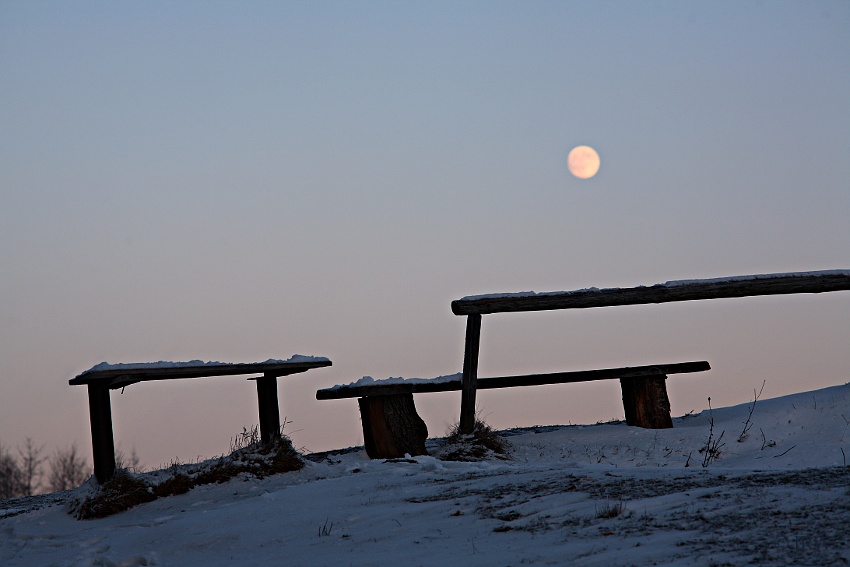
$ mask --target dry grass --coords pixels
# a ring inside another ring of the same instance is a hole
[[[157,496],[152,492],[148,484],[141,478],[132,474],[126,469],[118,469],[110,480],[104,483],[96,494],[80,503],[76,511],[77,519],[102,518],[120,512],[137,505],[155,500]]]
[[[192,480],[187,475],[178,472],[169,477],[164,481],[152,487],[153,493],[158,497],[164,497],[183,494],[192,489],[195,485]]]
[[[476,461],[489,458],[508,459],[510,445],[505,439],[489,426],[480,420],[476,419],[472,434],[465,435],[460,433],[458,425],[454,425],[449,432],[444,445],[437,453],[437,458],[447,461]]]
[[[197,486],[227,482],[241,474],[261,478],[276,474],[303,469],[304,463],[288,437],[282,435],[266,445],[255,440],[245,443],[252,438],[243,434],[239,442],[231,445],[236,449],[228,455],[194,465],[174,465],[167,470],[163,480],[151,481],[151,475],[132,474],[128,469],[118,469],[110,480],[103,484],[96,493],[72,505],[72,511],[78,519],[102,518],[159,498],[182,494]]]
[[[612,503],[608,500],[601,508],[597,509],[596,517],[602,519],[609,519],[617,517],[623,514],[626,510],[625,502],[621,501]]]

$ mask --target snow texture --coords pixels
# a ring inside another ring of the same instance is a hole
[[[462,378],[462,373],[455,373],[457,374],[446,375],[433,378],[414,378],[392,377],[384,379],[375,379],[370,376],[365,376],[354,382],[347,384],[338,384],[328,389],[333,390],[337,390],[343,388],[393,384],[438,383],[461,382]]]
[[[666,287],[673,287],[698,283],[720,283],[741,281],[754,280],[761,280],[779,278],[820,276],[837,275],[850,276],[850,270],[823,270],[821,271],[798,272],[763,274],[705,279],[676,280],[666,282],[662,285]]]
[[[823,271],[794,272],[722,277],[718,278],[702,279],[675,280],[651,286],[637,286],[637,288],[656,287],[673,287],[697,284],[735,282],[740,281],[795,277],[837,275],[850,276],[850,270],[821,270]],[[601,291],[597,286],[578,290],[542,292],[527,291],[511,293],[499,293],[476,295],[463,297],[460,301],[487,299],[509,298],[554,295],[567,295]],[[625,288],[604,288],[604,291],[613,291]]]
[[[512,447],[509,461],[444,462],[428,456],[390,461],[369,460],[361,447],[310,456],[305,469],[262,479],[239,478],[228,483],[198,487],[185,494],[160,499],[103,519],[79,521],[67,513],[67,502],[93,489],[92,481],[74,491],[0,502],[0,566],[97,565],[261,566],[278,565],[455,565],[474,566],[543,565],[610,566],[643,565],[846,565],[850,560],[850,470],[846,458],[850,448],[850,384],[819,390],[678,417],[672,429],[646,430],[616,422],[583,426],[543,426],[503,432]],[[718,455],[703,467],[709,433],[722,439]],[[444,441],[432,438],[427,445],[433,455]]]
[[[147,369],[186,367],[211,366],[224,366],[250,364],[275,364],[322,361],[327,361],[328,359],[324,357],[319,357],[295,354],[287,360],[277,359],[269,359],[263,362],[245,363],[230,363],[215,361],[206,361],[196,360],[172,362],[174,361],[164,361],[141,363],[120,363],[114,364],[106,362],[102,362],[83,372],[82,375],[91,372],[114,370]]]

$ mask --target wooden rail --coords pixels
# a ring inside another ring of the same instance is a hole
[[[628,288],[591,289],[563,292],[506,294],[469,297],[453,301],[450,306],[455,315],[479,315],[496,313],[572,309],[624,305],[647,304],[766,295],[820,293],[844,290],[850,290],[850,270],[833,270],[793,274],[773,274],[675,282]]]

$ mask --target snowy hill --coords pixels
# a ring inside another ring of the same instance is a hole
[[[67,501],[88,489],[0,503],[0,564],[6,566],[65,565],[182,565],[468,565],[846,565],[850,560],[850,384],[676,418],[673,430],[645,430],[618,423],[578,426],[545,426],[503,432],[512,446],[511,459],[448,463],[429,456],[390,462],[369,460],[361,449],[312,456],[303,470],[259,479],[252,478],[198,487],[183,495],[164,498],[103,519],[79,521],[67,513]],[[437,449],[441,440],[430,440],[429,448]],[[706,445],[717,450],[706,457]]]

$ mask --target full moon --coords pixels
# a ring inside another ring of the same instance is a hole
[[[592,148],[588,146],[579,146],[572,149],[568,156],[568,166],[571,173],[576,177],[582,179],[587,179],[593,177],[598,172],[600,165],[600,159],[598,153]]]

